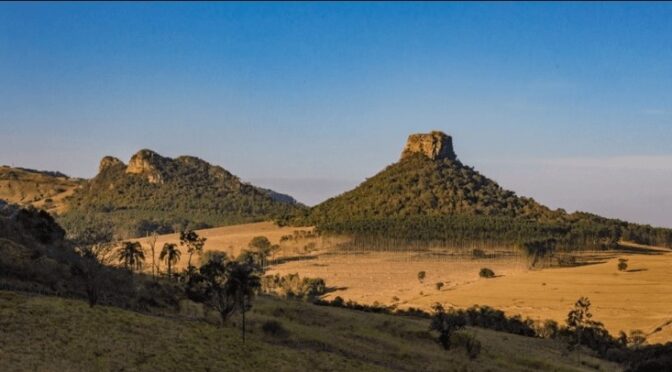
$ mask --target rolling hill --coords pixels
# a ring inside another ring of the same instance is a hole
[[[462,332],[474,335],[483,344],[480,356],[474,360],[469,359],[461,347],[445,352],[428,333],[428,320],[325,307],[299,302],[260,296],[248,317],[249,332],[247,342],[243,344],[235,324],[220,326],[201,320],[193,320],[186,312],[179,316],[153,316],[111,307],[89,308],[83,301],[0,291],[0,323],[4,331],[0,334],[0,357],[5,371],[40,370],[113,370],[168,371],[177,369],[257,371],[262,370],[297,371],[334,371],[338,370],[383,371],[387,370],[406,371],[426,370],[431,371],[517,371],[550,370],[561,371],[620,370],[619,365],[583,355],[581,364],[574,355],[565,356],[565,346],[557,341],[531,338],[470,327]],[[271,321],[281,324],[283,332],[270,333],[262,328]]]
[[[66,206],[65,199],[70,196],[79,188],[84,184],[84,180],[69,177],[59,172],[41,171],[23,168],[14,168],[7,166],[0,166],[0,200],[4,200],[10,203],[26,206],[33,206],[47,211],[56,214],[65,212]]]
[[[186,228],[200,228],[274,219],[293,214],[306,208],[290,196],[242,182],[239,178],[224,169],[192,156],[181,156],[172,160],[147,149],[137,152],[126,165],[121,160],[107,156],[101,160],[98,174],[90,180],[71,179],[57,172],[44,172],[6,167],[0,168],[0,198],[10,202],[42,208],[56,215],[59,222],[69,233],[75,235],[87,229],[95,229],[120,238],[143,236],[148,232],[170,232]]]

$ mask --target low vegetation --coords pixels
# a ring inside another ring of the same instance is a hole
[[[479,277],[486,278],[486,279],[495,277],[495,275],[494,271],[488,268],[481,268],[481,269],[479,272]]]

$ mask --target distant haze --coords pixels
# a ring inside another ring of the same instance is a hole
[[[672,3],[364,3],[250,3],[66,3],[1,3],[0,8],[0,164],[59,171],[84,178],[95,175],[101,156],[112,155],[125,161],[140,148],[150,148],[166,156],[193,155],[222,166],[247,181],[290,194],[306,204],[314,204],[353,187],[398,159],[408,133],[440,130],[452,135],[458,158],[509,189],[553,207],[584,210],[611,217],[672,227],[672,50]]]

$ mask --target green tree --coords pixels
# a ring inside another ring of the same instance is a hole
[[[224,255],[211,256],[207,262],[200,267],[198,271],[189,276],[186,287],[187,296],[194,301],[202,303],[216,310],[219,314],[223,325],[233,313],[236,308],[236,292],[231,290],[229,283],[229,271],[231,263]]]
[[[104,229],[85,229],[74,234],[72,241],[75,246],[75,252],[82,258],[73,262],[71,268],[72,273],[83,281],[88,301],[91,308],[97,304],[104,279],[107,266],[111,264],[115,258],[114,249],[114,243],[112,243],[112,231]]]
[[[143,248],[139,242],[123,242],[118,254],[119,262],[123,263],[125,268],[132,271],[141,269],[145,258]]]
[[[439,334],[438,342],[447,350],[451,348],[451,337],[454,332],[465,327],[466,323],[464,317],[456,313],[451,309],[447,312],[442,305],[437,302],[432,308],[434,311],[430,325],[430,330],[437,331]]]
[[[185,230],[180,233],[180,245],[187,248],[188,258],[188,265],[187,269],[189,272],[192,267],[192,256],[195,254],[202,254],[204,245],[207,239],[205,237],[201,237],[193,230]]]
[[[160,254],[159,258],[161,261],[165,261],[167,265],[167,269],[168,277],[172,279],[172,267],[177,263],[178,263],[181,257],[181,253],[176,244],[172,243],[165,243]]]
[[[251,251],[256,253],[260,261],[259,264],[262,269],[267,267],[268,262],[268,258],[274,250],[274,247],[269,240],[269,239],[264,236],[257,236],[252,239],[248,245],[248,247]]]
[[[236,302],[241,313],[242,319],[241,329],[243,341],[245,343],[246,325],[245,313],[251,308],[256,291],[261,287],[261,282],[260,278],[257,274],[258,269],[248,263],[232,262],[229,266],[228,270],[229,274],[229,279],[228,286],[231,293],[235,294]]]
[[[580,360],[580,346],[583,340],[582,336],[586,328],[590,327],[594,324],[592,320],[592,314],[590,310],[591,303],[587,297],[580,297],[575,304],[572,310],[568,314],[566,322],[568,329],[572,332],[574,336],[570,344],[570,348],[576,348],[579,352],[578,356]]]

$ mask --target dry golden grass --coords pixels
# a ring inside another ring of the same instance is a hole
[[[61,177],[55,177],[39,173],[35,173],[5,166],[0,166],[0,199],[13,203],[25,206],[31,205],[37,208],[44,209],[51,213],[59,214],[64,212],[66,207],[65,199],[73,194],[80,185],[77,181]]]
[[[514,256],[500,259],[449,258],[438,260],[427,252],[373,252],[345,253],[333,249],[334,241],[316,240],[318,248],[307,255],[301,250],[308,240],[283,245],[277,256],[303,258],[272,266],[268,274],[298,273],[302,276],[323,278],[334,291],[327,294],[327,298],[339,297],[365,304],[379,303],[386,305],[396,304],[400,308],[415,307],[428,310],[437,301],[447,306],[466,307],[477,304],[490,306],[503,310],[509,315],[524,315],[536,320],[552,319],[564,323],[567,313],[577,299],[582,296],[589,297],[593,305],[594,318],[602,322],[614,336],[620,331],[639,329],[647,333],[650,343],[672,341],[672,254],[667,250],[652,252],[605,253],[597,255],[603,262],[584,266],[535,270],[528,270],[526,259]],[[224,250],[235,257],[255,235],[264,235],[277,244],[283,235],[291,234],[297,228],[291,227],[281,228],[268,222],[224,227],[198,231],[207,238],[206,249]],[[478,272],[484,266],[496,272],[497,277],[490,279],[479,278]],[[617,268],[618,258],[629,258],[628,271],[620,272]],[[159,237],[159,247],[166,241],[177,241],[177,234]],[[421,284],[417,277],[419,271],[426,271],[426,277]],[[436,282],[444,283],[442,290],[437,290]],[[181,261],[180,267],[186,266],[186,254]]]
[[[203,251],[216,251],[225,252],[231,257],[235,257],[240,254],[242,250],[247,248],[250,241],[257,236],[265,236],[274,244],[279,244],[282,237],[286,235],[291,235],[296,231],[313,231],[312,227],[301,228],[293,227],[279,227],[271,222],[259,222],[199,230],[196,232],[201,236],[207,238]],[[157,262],[161,249],[165,243],[177,243],[183,257],[176,266],[177,271],[186,268],[188,255],[185,248],[179,246],[179,234],[160,235],[156,242],[155,249]],[[282,249],[277,256],[303,254],[305,245],[310,241],[321,244],[321,240],[315,239],[304,239],[299,242],[285,242],[281,244]],[[148,254],[146,264],[151,264],[151,253],[149,253],[149,242],[151,238],[136,239],[140,241]],[[194,257],[192,263],[198,263],[198,257]],[[315,249],[321,248],[317,244]]]

